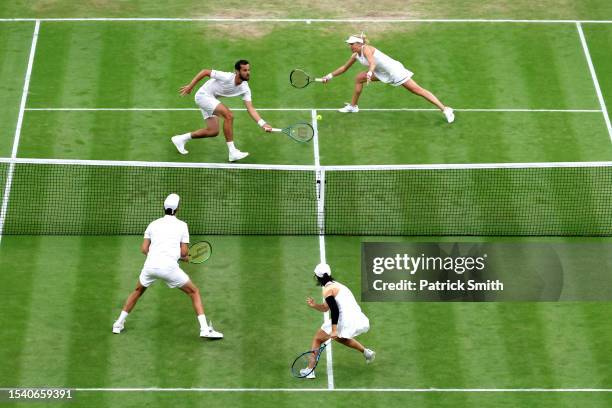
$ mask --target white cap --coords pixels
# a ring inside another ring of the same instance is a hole
[[[351,44],[355,43],[359,43],[363,44],[364,42],[362,38],[354,36],[350,36],[346,41],[346,43]]]
[[[168,195],[164,202],[164,208],[167,209],[176,210],[178,207],[180,198],[177,194],[173,193],[169,195]]]
[[[319,263],[315,268],[314,272],[317,277],[321,278],[326,274],[330,276],[331,276],[331,272],[330,267],[328,264],[324,263]]]

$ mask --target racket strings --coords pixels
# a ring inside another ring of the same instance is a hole
[[[290,82],[296,87],[301,88],[307,86],[309,82],[309,77],[304,71],[298,70],[294,70],[291,74],[290,78]]]
[[[297,140],[302,141],[307,141],[311,139],[313,137],[314,133],[313,129],[309,126],[305,124],[301,124],[303,125],[297,125],[291,128],[291,134],[290,136]]]

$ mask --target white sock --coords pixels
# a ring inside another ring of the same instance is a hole
[[[118,323],[124,323],[129,313],[125,311],[122,310],[118,319]]]
[[[187,134],[180,135],[180,140],[185,142],[192,139],[191,134],[192,133],[185,133]]]
[[[197,316],[197,317],[200,324],[201,330],[207,329],[208,328],[208,324],[206,320],[206,318],[204,314],[200,315]]]
[[[234,143],[233,141],[231,142],[227,142],[228,149],[231,153],[232,152],[237,150],[235,146],[234,147]]]

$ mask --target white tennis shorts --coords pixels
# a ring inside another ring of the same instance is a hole
[[[342,338],[351,339],[368,331],[369,329],[369,319],[361,312],[358,316],[350,316],[346,319],[340,316],[337,328],[339,337]],[[331,320],[327,320],[320,328],[328,334],[331,334]]]
[[[197,93],[195,97],[195,101],[202,113],[204,120],[208,119],[214,116],[214,111],[221,102],[213,96],[208,95],[204,93]]]
[[[188,275],[177,265],[171,265],[173,266],[159,267],[146,266],[142,269],[139,280],[143,287],[149,287],[158,279],[163,280],[169,288],[179,288],[186,284],[190,280]]]

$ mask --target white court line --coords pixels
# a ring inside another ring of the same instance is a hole
[[[34,59],[40,25],[40,21],[35,19],[35,25],[31,45],[27,68],[25,76],[19,112],[18,118],[14,135],[13,145],[11,155],[12,160],[16,158],[19,144],[21,131],[27,98]],[[0,209],[0,243],[7,214],[10,194],[12,185],[15,163],[11,162],[7,172],[7,177]]]
[[[540,109],[518,108],[454,108],[455,111],[464,112],[514,112],[519,113],[523,112],[564,113],[601,113],[602,109]],[[25,111],[198,111],[201,109],[195,108],[68,108],[26,108]],[[360,111],[387,111],[392,112],[396,111],[417,112],[439,112],[439,110],[434,108],[360,108]],[[311,111],[315,109],[319,111],[337,111],[339,108],[257,108],[258,111]],[[246,111],[246,108],[229,108],[235,111]]]
[[[385,393],[611,393],[612,389],[608,388],[336,388],[332,389],[326,388],[156,388],[153,387],[149,388],[73,388],[77,392],[193,392],[197,393],[202,392],[281,392],[285,393],[300,392],[342,392]],[[15,388],[0,388],[0,390],[6,391]]]
[[[612,127],[605,103],[596,74],[585,37],[580,23],[576,23],[576,25],[580,39],[584,52],[588,65],[589,69],[595,88],[596,92],[601,108],[609,135],[612,142]]]
[[[318,129],[317,110],[312,108],[311,113],[312,126],[314,130],[313,141],[315,168],[315,173],[317,180],[318,191],[317,192],[317,221],[319,232],[320,263],[326,263],[326,252],[325,247],[324,224],[325,172],[321,169],[319,148]],[[333,391],[334,387],[333,362],[332,347],[332,342],[329,342],[326,348],[327,371],[328,389]],[[324,324],[330,320],[329,312],[324,312]]]
[[[162,18],[42,18],[38,19],[30,18],[1,18],[0,22],[17,22],[34,21],[57,22],[104,22],[108,21],[125,22],[216,22],[224,23],[227,22],[264,22],[313,23],[522,23],[545,24],[573,24],[577,23],[608,24],[612,24],[612,20],[591,20],[559,19],[449,19],[413,19],[391,18],[330,18],[326,19],[318,18],[233,18],[212,17],[191,18]]]

